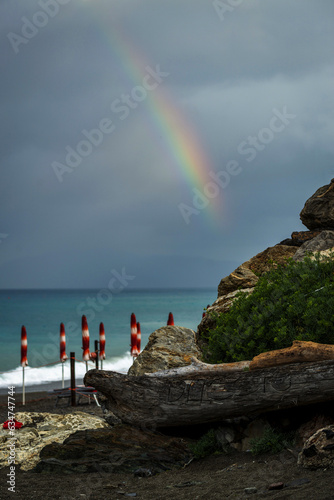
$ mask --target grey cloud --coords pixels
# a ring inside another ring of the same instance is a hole
[[[0,4],[0,27],[3,43],[0,61],[1,121],[0,125],[1,177],[0,233],[10,235],[0,244],[0,287],[50,287],[103,286],[111,267],[125,268],[137,275],[136,286],[216,286],[220,278],[249,257],[302,228],[298,215],[307,197],[333,177],[333,130],[332,57],[333,33],[331,25],[334,4],[330,1],[244,1],[221,21],[210,2],[199,0],[93,1],[71,0],[15,55],[7,37],[9,31],[20,33],[23,15],[30,19],[41,6],[35,0],[13,1]],[[196,134],[191,140],[202,146],[209,171],[224,171],[229,160],[237,160],[242,169],[207,207],[185,223],[178,208],[180,202],[193,207],[195,176],[183,155],[192,142],[177,144],[163,119],[167,112],[173,113],[175,108],[182,117],[184,135],[192,127]],[[95,129],[104,118],[112,119],[116,130],[103,136],[103,141],[59,182],[52,167],[53,162],[64,163],[68,146],[74,149],[84,137],[82,131]],[[123,120],[109,106],[141,83],[147,64],[159,66],[170,75]],[[297,117],[250,161],[238,151],[239,144],[269,125],[274,108],[282,110],[284,106]],[[164,109],[158,107],[163,92],[169,95],[171,104]]]

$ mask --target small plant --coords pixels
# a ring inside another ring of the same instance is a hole
[[[274,429],[268,426],[261,437],[252,439],[250,442],[251,450],[251,454],[258,455],[266,453],[270,453],[274,454],[279,452],[293,445],[294,439],[294,433],[284,433],[280,431]]]
[[[211,428],[207,433],[202,436],[196,443],[190,443],[189,447],[196,459],[203,458],[212,454],[221,452],[222,448],[216,437],[215,430]]]

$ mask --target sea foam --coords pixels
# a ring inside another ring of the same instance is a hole
[[[36,386],[47,383],[59,382],[61,385],[62,375],[62,363],[59,362],[50,366],[40,367],[35,368],[29,366],[25,367],[25,386]],[[108,358],[103,361],[103,370],[113,371],[121,373],[126,373],[132,364],[133,360],[129,352],[121,356]],[[22,387],[22,366],[16,368],[0,374],[0,389],[3,389],[12,386],[19,388]],[[82,362],[76,361],[75,366],[75,373],[76,379],[83,378],[86,372],[86,365]],[[64,364],[64,380],[70,380],[70,362],[68,359]],[[88,364],[88,369],[94,369],[96,364],[90,361]]]

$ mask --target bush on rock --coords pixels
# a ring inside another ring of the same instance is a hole
[[[327,344],[334,344],[333,330],[334,326],[334,254],[322,261],[319,254],[314,257],[306,256],[302,262],[295,262],[291,258],[286,266],[280,266],[261,276],[252,294],[241,294],[235,301],[228,312],[216,316],[216,327],[205,334],[208,344],[206,358],[210,363],[217,363],[249,360],[263,352],[288,347],[296,340],[311,341]]]

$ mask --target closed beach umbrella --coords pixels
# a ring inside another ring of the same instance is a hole
[[[83,355],[83,359],[86,363],[86,371],[88,368],[88,362],[90,358],[89,343],[89,333],[87,321],[85,314],[82,317],[82,341]]]
[[[27,354],[27,334],[25,326],[22,326],[21,331],[21,365],[23,368],[28,365]]]
[[[22,404],[25,405],[25,375],[24,370],[27,365],[28,365],[27,354],[27,334],[25,326],[22,326],[21,331],[21,356],[22,376]]]
[[[167,326],[174,326],[174,321],[173,314],[170,312],[168,317]]]
[[[103,361],[105,358],[105,334],[104,325],[101,321],[99,328],[99,335],[100,349],[99,358],[101,361],[101,370],[103,367]]]
[[[66,343],[65,332],[65,328],[63,323],[61,323],[60,326],[60,360],[62,363],[66,361],[68,358],[65,351],[66,349]]]
[[[62,388],[64,388],[64,363],[68,358],[65,352],[66,348],[65,328],[63,323],[61,323],[60,326],[60,360],[62,364]]]
[[[135,357],[138,356],[137,339],[137,326],[136,317],[134,313],[132,313],[131,316],[131,356]]]
[[[138,354],[140,353],[141,347],[141,329],[140,324],[141,323],[137,322],[137,346]]]

